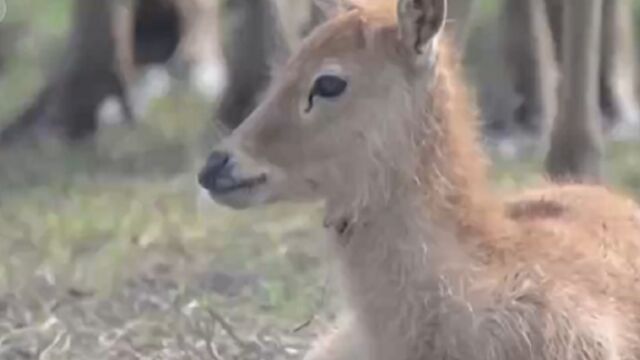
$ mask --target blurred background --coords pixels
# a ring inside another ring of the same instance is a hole
[[[314,334],[326,328],[338,304],[330,294],[336,285],[327,263],[320,207],[284,205],[234,212],[209,202],[196,185],[195,176],[209,149],[250,113],[269,78],[269,67],[294,51],[301,38],[322,21],[321,10],[304,0],[87,0],[0,0],[0,359],[300,359]],[[452,0],[451,33],[463,57],[467,74],[480,108],[485,144],[494,161],[493,174],[497,188],[506,192],[543,181],[546,175],[567,172],[584,179],[595,179],[640,196],[640,118],[637,107],[637,61],[640,0],[606,0],[598,11],[598,25],[591,19],[563,13],[562,0]],[[583,59],[596,59],[598,72],[577,74],[592,79],[595,96],[585,104],[559,95],[557,86],[564,72],[579,68]],[[571,158],[567,143],[577,144],[578,154],[597,154],[596,158]],[[582,117],[573,113],[574,105],[590,110]],[[566,125],[554,133],[554,122]],[[556,122],[555,118],[581,120]]]

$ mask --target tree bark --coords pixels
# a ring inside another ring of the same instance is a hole
[[[252,112],[259,100],[259,96],[269,83],[271,63],[281,54],[286,52],[287,47],[285,38],[279,24],[276,9],[270,0],[227,0],[223,7],[224,17],[237,19],[226,32],[229,36],[223,49],[228,71],[228,87],[224,93],[216,116],[231,130],[236,127]]]
[[[97,111],[100,104],[108,95],[115,95],[122,99],[125,109],[129,109],[122,80],[116,68],[116,55],[115,44],[112,28],[114,2],[110,0],[75,0],[73,23],[67,46],[67,51],[59,69],[23,113],[10,125],[0,133],[0,142],[6,143],[18,139],[38,128],[57,135],[69,141],[81,140],[92,137],[98,129]]]
[[[601,36],[603,0],[575,0],[567,2],[564,15],[562,70],[563,75],[560,87],[560,112],[552,133],[551,146],[546,162],[547,171],[553,180],[566,180],[586,182],[599,182],[602,176],[603,140],[598,102]]]

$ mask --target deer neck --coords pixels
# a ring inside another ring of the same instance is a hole
[[[345,283],[346,293],[355,311],[376,339],[395,339],[384,344],[399,344],[399,348],[387,350],[396,355],[406,351],[419,355],[427,350],[414,348],[429,345],[413,339],[428,339],[439,333],[439,328],[448,322],[441,319],[443,315],[452,313],[467,314],[472,302],[475,306],[486,300],[469,296],[475,281],[490,274],[485,270],[492,237],[500,236],[497,232],[510,227],[502,209],[502,205],[489,189],[483,153],[476,141],[472,115],[454,108],[463,104],[461,95],[444,90],[433,98],[436,104],[436,117],[448,120],[439,124],[437,131],[427,128],[423,137],[431,140],[425,145],[412,147],[423,149],[409,172],[386,177],[379,190],[369,194],[385,194],[379,197],[369,196],[367,204],[350,213],[345,213],[329,206],[327,216],[332,227],[334,239],[333,243]],[[415,128],[409,133],[426,130],[420,124],[437,123],[432,119],[417,119]],[[427,114],[422,107],[415,114]]]
[[[362,321],[372,339],[389,339],[383,344],[392,344],[398,348],[375,349],[378,351],[387,351],[398,359],[403,359],[402,353],[407,350],[412,354],[420,354],[427,350],[414,348],[421,343],[415,339],[427,339],[435,329],[439,312],[444,306],[452,306],[452,299],[456,298],[455,306],[467,308],[464,297],[475,261],[449,224],[435,221],[429,216],[430,208],[408,191],[392,195],[389,202],[363,209],[354,217],[334,217],[331,223],[334,248],[347,299],[358,318]],[[432,314],[433,323],[428,322]]]

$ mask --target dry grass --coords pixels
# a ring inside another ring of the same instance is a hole
[[[154,105],[142,123],[133,129],[117,126],[103,129],[96,144],[69,149],[53,144],[4,150],[0,154],[0,359],[299,359],[314,332],[325,326],[336,306],[324,293],[331,292],[333,283],[322,265],[326,259],[319,212],[316,207],[279,206],[236,213],[202,201],[195,185],[195,171],[216,134],[210,119],[211,107],[180,86]],[[61,28],[64,21],[57,19],[69,3],[62,1],[46,12],[29,13],[25,5],[15,17],[33,15],[34,29],[25,38],[0,85],[0,115],[5,119],[18,110],[43,79],[34,48],[48,41],[43,29]],[[614,183],[640,194],[640,144],[615,144],[610,149],[608,161]],[[501,188],[510,189],[539,180],[539,160],[498,160],[494,178]]]
[[[195,170],[203,152],[201,133],[216,133],[209,128],[208,107],[191,96],[172,95],[158,103],[144,122],[134,129],[119,127],[105,129],[95,145],[85,145],[69,150],[51,143],[40,148],[14,148],[0,153],[0,267],[0,359],[285,359],[298,358],[312,329],[293,333],[293,329],[319,311],[325,274],[319,265],[324,254],[318,211],[313,207],[282,206],[236,213],[203,201],[195,185]]]

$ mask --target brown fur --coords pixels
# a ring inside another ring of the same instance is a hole
[[[334,333],[321,340],[307,356],[307,360],[436,360],[440,359],[539,360],[639,359],[640,309],[640,212],[633,201],[603,188],[577,185],[547,185],[505,201],[493,193],[487,179],[487,162],[477,141],[476,112],[460,75],[460,65],[444,36],[433,39],[434,54],[410,55],[416,38],[410,38],[411,47],[398,40],[398,28],[391,2],[374,1],[339,16],[316,30],[284,69],[261,105],[221,147],[234,158],[234,176],[244,178],[262,174],[268,181],[258,188],[214,196],[221,202],[237,208],[278,201],[324,198],[336,258],[339,263],[350,312]],[[326,62],[348,75],[350,88],[340,100],[319,102],[311,113],[300,112],[315,74],[326,72]],[[430,55],[436,55],[434,68],[413,63],[429,64]]]

